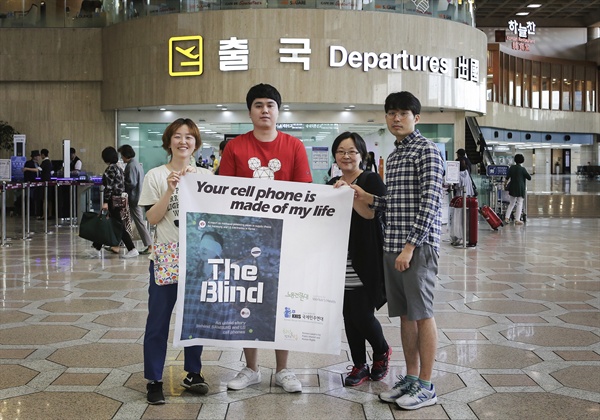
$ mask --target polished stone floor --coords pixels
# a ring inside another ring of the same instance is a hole
[[[206,347],[204,355],[204,373],[211,387],[208,396],[189,395],[178,385],[183,377],[182,351],[170,347],[165,375],[166,405],[147,406],[142,361],[142,342],[146,312],[148,259],[121,260],[113,254],[91,259],[89,243],[79,238],[75,227],[52,227],[50,234],[34,233],[31,241],[20,240],[20,219],[8,219],[9,246],[0,248],[0,419],[397,419],[408,418],[431,419],[600,419],[600,217],[529,217],[526,226],[507,226],[493,232],[481,219],[477,248],[453,248],[445,236],[442,244],[436,302],[439,343],[433,380],[439,396],[437,405],[410,412],[379,401],[376,394],[394,384],[396,375],[405,373],[397,318],[388,318],[385,307],[377,314],[393,350],[391,374],[382,382],[368,382],[356,388],[343,388],[343,378],[350,364],[346,342],[339,356],[291,352],[289,364],[305,386],[302,394],[287,394],[274,385],[273,372],[275,364],[273,351],[259,351],[263,381],[243,391],[227,392],[226,384],[243,364],[242,351],[225,347]],[[32,222],[32,231],[44,232],[41,222]]]

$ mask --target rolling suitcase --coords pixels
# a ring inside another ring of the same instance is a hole
[[[449,225],[451,241],[451,245],[461,245],[463,241],[463,218],[462,214],[463,206],[463,196],[455,196],[450,203],[450,218]],[[478,201],[476,197],[467,197],[467,226],[466,233],[467,237],[466,244],[468,247],[472,247],[476,246],[478,239]]]
[[[499,226],[503,226],[502,220],[500,218],[494,211],[493,209],[486,205],[483,205],[479,210],[484,219],[485,219],[493,230],[497,230]]]

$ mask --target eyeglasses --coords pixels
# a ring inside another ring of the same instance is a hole
[[[399,119],[404,119],[410,116],[413,113],[410,111],[388,111],[386,114],[387,117],[391,119],[394,119],[399,116],[401,118]]]
[[[360,153],[357,151],[337,151],[335,152],[336,156],[342,157],[346,156],[353,157],[357,156]]]

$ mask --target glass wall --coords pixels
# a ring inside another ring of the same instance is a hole
[[[363,124],[359,125],[330,123],[286,123],[278,125],[278,129],[302,140],[306,149],[314,183],[325,184],[330,178],[328,172],[333,162],[330,147],[336,137],[341,133],[348,131],[358,132],[365,140],[368,150],[388,150],[381,145],[388,140],[391,145],[393,139],[384,124]],[[162,134],[169,123],[145,123],[121,122],[117,148],[125,144],[131,145],[136,153],[136,157],[146,171],[168,162],[168,155],[162,147]],[[208,161],[211,155],[218,156],[218,147],[224,136],[241,134],[252,130],[252,123],[230,123],[225,134],[214,132],[216,124],[202,123],[199,127],[203,143],[202,148],[196,152],[195,157],[198,163]],[[455,152],[453,138],[454,128],[452,124],[419,124],[418,128],[423,135],[436,143],[446,158],[452,160]],[[375,157],[378,165],[379,156]],[[384,135],[389,138],[384,141]],[[383,157],[387,160],[387,153]],[[220,127],[224,126],[219,122]]]
[[[5,27],[101,27],[133,19],[172,13],[191,13],[215,10],[269,8],[300,8],[377,11],[381,12],[411,14],[459,22],[475,27],[474,0],[427,0],[420,1],[408,0],[255,0],[250,1],[228,0],[43,0],[0,0],[0,28]]]
[[[538,109],[593,112],[598,112],[598,97],[597,90],[598,70],[593,62],[572,61],[551,59],[545,60],[530,60],[513,56],[500,51],[498,44],[488,44],[488,51],[487,100],[514,106]]]

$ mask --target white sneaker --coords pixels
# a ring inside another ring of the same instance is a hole
[[[139,254],[138,250],[135,248],[133,248],[133,249],[122,255],[120,255],[120,258],[127,259],[137,257]]]
[[[393,403],[409,391],[413,382],[409,381],[401,375],[396,376],[399,380],[395,384],[390,390],[381,392],[379,395],[379,399],[383,401]]]
[[[423,388],[418,381],[411,383],[407,393],[406,393],[396,400],[396,403],[400,408],[408,410],[415,410],[424,407],[434,405],[437,403],[437,397],[434,385],[431,385],[430,389]]]
[[[227,383],[227,388],[233,390],[240,390],[252,385],[261,383],[261,371],[254,371],[248,367],[244,367],[234,378]]]
[[[285,391],[290,393],[297,392],[302,392],[302,384],[297,378],[293,371],[286,369],[282,369],[281,371],[275,374],[275,384],[282,387]]]

